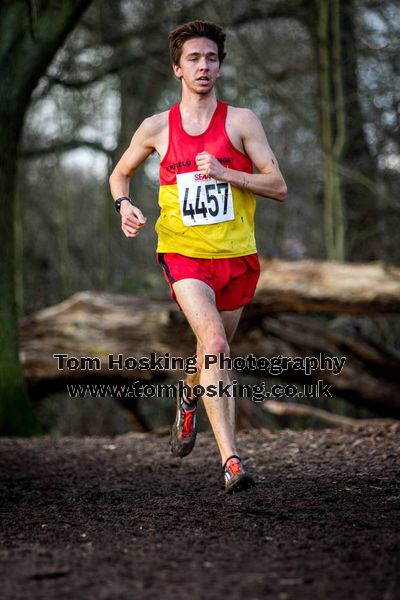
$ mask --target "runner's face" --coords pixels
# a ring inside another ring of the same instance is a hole
[[[216,80],[219,75],[220,68],[217,44],[208,38],[194,38],[186,41],[183,45],[181,58],[179,66],[175,65],[173,67],[176,76],[182,79],[182,83],[197,94],[208,94],[213,88]]]

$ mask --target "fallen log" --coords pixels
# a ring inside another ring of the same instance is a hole
[[[313,318],[309,316],[285,315],[261,318],[252,312],[253,306],[242,322],[240,332],[245,326],[244,334],[236,337],[234,348],[236,354],[243,356],[251,352],[257,356],[276,357],[345,357],[345,365],[339,375],[328,369],[318,368],[308,377],[301,371],[297,371],[290,367],[283,374],[283,378],[299,384],[321,380],[330,385],[333,395],[344,398],[360,407],[369,408],[381,416],[400,417],[400,385],[398,376],[400,369],[400,356],[397,352],[379,347],[376,343],[355,332],[342,332],[335,329],[334,325],[330,326],[320,318]],[[250,374],[254,376],[265,377],[266,373],[261,369],[253,369]]]
[[[45,309],[21,321],[20,336],[21,359],[32,395],[40,397],[56,390],[65,390],[68,382],[113,382],[135,380],[151,382],[164,381],[168,378],[183,379],[184,373],[173,368],[156,369],[124,368],[109,368],[109,356],[126,363],[130,357],[147,357],[152,353],[161,356],[187,357],[194,353],[194,338],[182,314],[170,300],[165,300],[91,292],[82,292],[56,306]],[[329,327],[325,321],[302,315],[265,316],[265,311],[257,311],[257,303],[245,311],[232,348],[232,354],[243,357],[252,354],[259,357],[301,357],[322,355],[345,358],[345,366],[339,375],[324,369],[316,369],[308,377],[301,371],[290,368],[283,374],[284,378],[299,383],[322,380],[331,386],[333,394],[370,409],[383,416],[400,417],[400,387],[398,380],[400,361],[396,353],[380,348],[359,334],[343,333]],[[62,369],[55,354],[73,357],[78,360],[78,367],[68,368],[65,358]],[[99,368],[87,368],[88,362],[80,363],[81,358],[98,358]],[[270,378],[266,370],[255,368],[249,374],[264,378]]]
[[[306,260],[289,262],[272,259],[261,261],[262,270],[254,302],[268,312],[288,312],[305,313],[326,312],[343,313],[356,315],[367,314],[400,313],[400,268],[377,262],[363,264],[328,261]]]

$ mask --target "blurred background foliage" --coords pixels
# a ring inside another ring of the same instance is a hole
[[[105,289],[122,293],[165,292],[165,287],[154,258],[156,240],[154,226],[158,214],[157,193],[158,158],[154,155],[133,177],[131,192],[148,219],[148,226],[137,240],[126,240],[122,234],[108,188],[108,174],[129,143],[132,135],[144,117],[166,109],[179,99],[179,85],[170,68],[167,34],[175,25],[194,18],[213,19],[227,29],[227,56],[218,85],[219,97],[234,105],[251,107],[261,119],[290,189],[285,204],[259,198],[256,223],[259,255],[286,259],[327,258],[324,218],[324,160],[321,135],[320,61],[318,57],[318,2],[269,1],[227,1],[95,0],[58,54],[36,89],[26,121],[19,173],[18,199],[21,224],[19,235],[19,301],[21,314],[58,302],[79,289]],[[364,0],[347,2],[341,34],[350,37],[343,45],[352,55],[341,55],[342,79],[355,63],[356,77],[352,91],[357,97],[344,98],[351,113],[350,124],[362,118],[361,141],[350,138],[346,141],[348,156],[354,143],[365,144],[357,156],[359,164],[342,163],[343,170],[351,166],[360,183],[356,195],[345,197],[347,225],[345,244],[347,260],[379,260],[398,264],[400,253],[396,237],[400,224],[399,90],[400,86],[400,8],[397,2]]]
[[[400,5],[393,0],[337,0],[332,15],[323,11],[332,3],[318,0],[213,0],[94,0],[35,90],[25,124],[18,177],[17,262],[17,287],[19,316],[56,303],[81,290],[107,290],[112,292],[167,295],[166,285],[155,259],[158,179],[158,157],[153,155],[133,177],[131,191],[136,203],[149,220],[139,239],[129,240],[123,236],[109,191],[108,176],[144,117],[167,109],[180,98],[180,83],[173,77],[168,50],[168,32],[177,25],[193,19],[215,20],[227,30],[227,55],[218,84],[218,96],[232,105],[252,108],[262,121],[290,190],[284,205],[261,197],[257,203],[256,228],[259,255],[290,260],[308,258],[358,261],[381,260],[388,264],[399,264],[400,190],[399,120],[400,116]],[[359,318],[364,328],[386,345],[398,347],[398,319]],[[53,418],[50,404],[44,410],[43,423]],[[114,430],[120,431],[129,425],[118,417]],[[86,424],[76,428],[88,433]]]

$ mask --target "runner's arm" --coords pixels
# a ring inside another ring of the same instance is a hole
[[[279,167],[277,160],[270,147],[262,124],[253,112],[242,108],[240,120],[241,135],[245,151],[260,173],[252,174],[223,167],[216,158],[205,152],[198,154],[195,160],[200,171],[213,177],[231,184],[236,187],[249,190],[258,195],[282,201],[287,197],[287,188]]]
[[[109,179],[112,196],[114,200],[123,196],[129,196],[129,186],[132,175],[154,150],[152,140],[154,133],[154,125],[151,117],[144,120],[133,136],[130,144],[115,167]],[[121,203],[120,213],[121,215],[121,227],[126,237],[136,237],[139,233],[140,228],[144,226],[147,220],[138,207],[132,205],[126,201]]]

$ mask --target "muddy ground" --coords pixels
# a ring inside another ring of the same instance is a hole
[[[356,432],[333,430],[295,432],[288,430],[272,433],[262,430],[242,432],[239,437],[241,453],[257,479],[256,488],[232,497],[225,497],[217,453],[211,434],[201,434],[193,454],[182,461],[169,455],[166,438],[145,434],[128,434],[114,438],[0,439],[1,511],[0,553],[1,599],[137,599],[261,599],[339,599],[388,600],[400,598],[400,425],[367,427]]]

